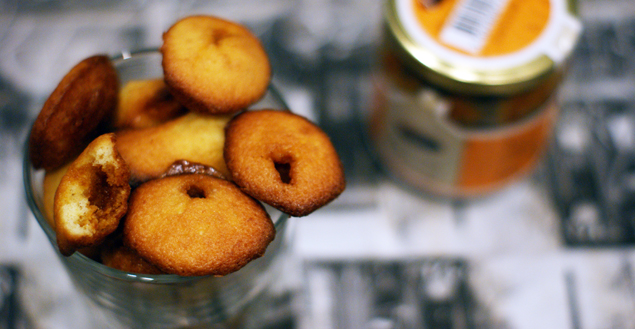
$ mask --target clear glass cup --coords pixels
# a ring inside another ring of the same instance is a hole
[[[169,328],[200,327],[226,328],[239,326],[244,312],[278,275],[279,260],[285,248],[284,236],[288,215],[266,206],[276,228],[276,238],[268,247],[265,255],[251,262],[237,272],[221,277],[208,276],[196,277],[184,277],[176,275],[150,275],[130,273],[114,269],[92,260],[78,252],[69,257],[62,256],[58,251],[55,233],[45,218],[43,204],[43,170],[35,170],[28,159],[28,137],[24,154],[23,171],[26,196],[30,209],[51,243],[75,285],[92,304],[97,319],[104,319],[109,327],[120,328]],[[161,54],[155,50],[125,53],[113,59],[122,85],[129,80],[162,77]],[[289,109],[273,85],[262,100],[255,104],[251,108]]]

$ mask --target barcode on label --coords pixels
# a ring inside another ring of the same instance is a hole
[[[461,0],[454,9],[442,30],[440,36],[442,42],[467,52],[476,54],[482,49],[493,27],[505,8],[509,0]]]

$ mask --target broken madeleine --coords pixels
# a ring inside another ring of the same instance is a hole
[[[54,204],[54,216],[58,247],[61,253],[66,256],[73,254],[79,248],[98,245],[110,234],[116,230],[120,220],[126,213],[131,189],[129,182],[130,173],[127,165],[117,151],[115,145],[116,141],[114,133],[102,135],[91,142],[76,160],[72,162],[66,173],[62,178],[55,195]]]

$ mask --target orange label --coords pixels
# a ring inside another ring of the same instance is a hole
[[[466,140],[457,184],[462,187],[468,189],[490,188],[494,185],[508,181],[532,168],[541,156],[549,138],[556,116],[556,107],[553,100],[548,109],[531,122],[515,131],[506,133],[502,136],[490,136],[486,134],[480,137],[476,135]]]
[[[438,43],[461,53],[477,57],[482,57],[506,55],[519,51],[533,43],[540,35],[548,22],[551,8],[549,0],[515,0],[501,1],[502,10],[491,12],[496,17],[487,17],[482,8],[487,7],[489,1],[477,0],[444,0],[429,8],[424,7],[418,0],[411,0],[416,19],[423,30]],[[448,28],[448,24],[461,16],[469,14],[471,11],[474,15],[470,17],[465,17],[471,24],[484,25],[488,19],[492,25],[485,36],[484,44],[475,52],[468,51],[460,46],[453,46],[443,41],[442,34]],[[474,21],[479,19],[483,20],[483,22]]]

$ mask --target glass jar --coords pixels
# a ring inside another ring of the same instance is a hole
[[[566,0],[387,0],[384,10],[384,39],[374,80],[374,95],[369,122],[369,136],[380,163],[390,175],[410,186],[436,194],[453,197],[472,197],[491,192],[530,172],[542,155],[557,117],[557,88],[564,74],[567,61],[582,28]]]
[[[93,260],[78,252],[69,257],[62,256],[58,251],[55,232],[46,219],[43,202],[43,185],[44,171],[34,169],[29,160],[28,152],[25,148],[23,167],[26,196],[30,209],[60,258],[72,281],[92,305],[97,321],[104,321],[109,328],[148,328],[217,327],[221,328],[240,327],[241,319],[245,310],[279,275],[278,260],[284,251],[287,215],[270,207],[266,207],[276,227],[276,237],[263,256],[251,262],[237,272],[221,277],[208,276],[196,277],[184,277],[176,275],[152,275],[129,273],[111,268]],[[130,80],[162,77],[161,54],[157,51],[143,51],[125,55],[112,59],[122,84]],[[284,101],[272,85],[265,97],[250,108],[267,108],[288,109]]]

